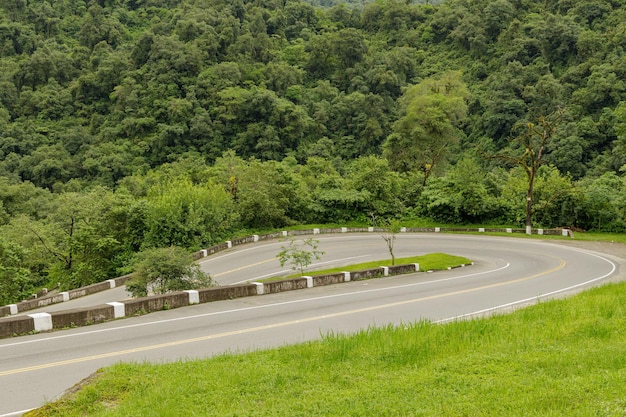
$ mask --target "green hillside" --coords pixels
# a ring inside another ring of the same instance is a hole
[[[365,4],[315,6],[304,1],[146,0],[0,1],[0,304],[13,301],[44,285],[66,288],[90,283],[121,273],[136,252],[147,248],[177,245],[193,251],[246,231],[264,230],[306,223],[364,223],[393,216],[450,224],[471,223],[565,227],[622,233],[626,230],[626,4],[618,0],[543,1],[492,0],[433,2],[378,1]]]

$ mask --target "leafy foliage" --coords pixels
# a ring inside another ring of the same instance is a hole
[[[313,260],[320,260],[324,252],[317,250],[319,243],[320,242],[312,238],[297,242],[292,238],[290,238],[287,245],[281,246],[281,251],[277,254],[281,267],[288,263],[290,263],[294,271],[299,271],[300,275],[304,275],[304,270],[310,265]]]
[[[13,265],[14,254],[26,253],[22,265],[29,273],[29,285],[67,288],[91,283],[121,272],[135,253],[148,247],[178,245],[194,251],[242,231],[278,228],[301,223],[368,221],[369,212],[382,218],[426,216],[437,221],[524,224],[528,217],[541,227],[564,226],[620,232],[626,230],[624,168],[626,161],[625,4],[600,0],[536,2],[503,0],[396,1],[339,3],[332,0],[242,1],[208,0],[98,1],[86,2],[62,0],[52,2],[0,1],[0,229],[9,247],[0,265]],[[542,166],[536,170],[532,205],[526,207],[528,183],[520,169],[476,157],[481,153],[519,156],[511,128],[540,120],[562,107],[562,121],[542,151]]]
[[[126,286],[128,291],[135,297],[145,296],[149,294],[164,294],[169,292],[208,287],[214,284],[211,277],[200,269],[200,265],[193,261],[188,251],[179,247],[172,246],[160,248],[148,249],[137,254],[133,267],[133,276]]]

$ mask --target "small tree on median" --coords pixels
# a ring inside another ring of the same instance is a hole
[[[281,246],[281,251],[277,254],[281,267],[290,262],[292,270],[299,271],[301,275],[304,275],[304,270],[311,264],[313,259],[320,260],[321,256],[325,254],[325,252],[317,250],[319,243],[319,241],[312,238],[297,242],[292,238],[290,238],[287,245]]]
[[[393,267],[395,264],[394,243],[395,244],[396,235],[401,229],[400,221],[396,219],[389,219],[389,218],[379,221],[374,214],[370,214],[374,227],[378,227],[380,231],[379,232],[384,241],[386,242],[389,253],[391,257],[391,263]]]
[[[173,246],[169,247],[148,249],[138,254],[133,266],[133,277],[126,284],[128,290],[135,298],[152,294],[164,294],[169,292],[208,287],[214,285],[212,278],[200,269],[200,265],[194,261],[189,253],[183,248]]]

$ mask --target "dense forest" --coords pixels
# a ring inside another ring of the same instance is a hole
[[[369,222],[372,218],[428,219],[432,222],[525,225],[527,211],[534,226],[626,232],[626,0],[483,0],[342,2],[318,0],[0,0],[0,303],[12,302],[43,285],[71,288],[119,275],[136,253],[149,248],[179,246],[194,251],[241,233],[307,223]]]

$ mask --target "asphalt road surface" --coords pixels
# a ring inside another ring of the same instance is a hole
[[[54,399],[99,368],[122,361],[145,361],[160,362],[207,357],[225,352],[248,351],[317,339],[329,332],[352,332],[374,325],[399,324],[425,319],[441,322],[523,306],[542,299],[570,294],[621,276],[626,268],[626,258],[545,241],[466,235],[431,234],[397,234],[394,253],[398,257],[440,252],[468,257],[474,261],[473,266],[434,273],[419,273],[197,305],[86,327],[0,340],[0,417],[15,416]],[[284,242],[272,241],[241,246],[203,259],[200,264],[223,286],[290,272],[287,267],[281,268],[276,256]],[[331,267],[389,258],[386,245],[379,235],[371,234],[318,235],[319,249],[326,253],[311,268]],[[73,302],[98,304],[127,297],[122,288],[63,303],[63,309],[78,307]],[[52,305],[43,311],[52,311]]]

